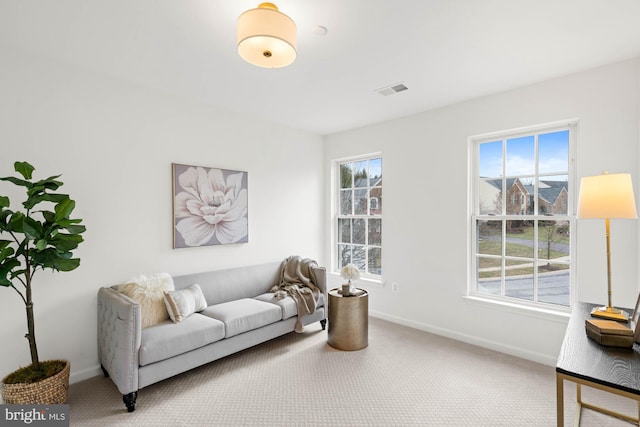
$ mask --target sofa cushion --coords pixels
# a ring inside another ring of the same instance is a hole
[[[280,299],[275,299],[275,293],[269,292],[255,297],[256,300],[258,300],[274,304],[280,307],[282,314],[282,320],[287,319],[292,317],[297,316],[297,307],[295,301],[292,297],[288,296],[284,298]]]
[[[286,296],[285,298],[279,299],[275,298],[276,293],[268,292],[254,298],[261,301],[267,302],[278,305],[282,311],[282,320],[287,319],[292,317],[297,316],[297,306],[294,299],[290,296]],[[324,295],[321,293],[318,300],[318,307],[324,306]]]
[[[183,320],[190,315],[203,310],[207,307],[207,303],[201,289],[198,284],[193,284],[187,288],[174,291],[164,292],[164,300],[169,316],[173,322],[177,323]]]
[[[175,289],[182,289],[194,283],[199,284],[209,305],[214,305],[246,298],[252,298],[269,290],[272,285],[278,281],[281,262],[271,262],[265,264],[239,267],[178,276],[174,277]]]
[[[139,355],[139,364],[143,366],[175,356],[196,349],[224,338],[225,328],[223,323],[213,318],[196,313],[188,317],[179,323],[173,323],[169,320],[143,330]]]
[[[202,311],[202,315],[208,316],[218,320],[225,324],[225,337],[227,338],[282,320],[282,312],[279,306],[249,298],[236,300],[211,306]]]

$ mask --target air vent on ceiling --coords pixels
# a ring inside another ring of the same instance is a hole
[[[384,87],[376,90],[376,92],[380,94],[380,95],[387,96],[395,94],[404,91],[408,89],[409,88],[402,83],[398,83],[393,85]]]

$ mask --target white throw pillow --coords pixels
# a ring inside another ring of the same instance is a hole
[[[203,310],[207,307],[207,303],[201,289],[198,284],[194,284],[184,289],[173,291],[164,292],[164,300],[169,316],[174,323],[177,323],[183,320],[190,315]]]
[[[154,275],[142,275],[118,287],[119,291],[131,298],[140,304],[141,308],[142,328],[152,326],[168,319],[169,315],[164,302],[164,291],[172,291],[175,289],[172,277],[167,272]]]

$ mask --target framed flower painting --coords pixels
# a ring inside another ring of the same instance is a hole
[[[179,248],[205,246],[248,242],[248,176],[247,172],[196,166],[192,166],[172,163],[173,200],[173,248]]]

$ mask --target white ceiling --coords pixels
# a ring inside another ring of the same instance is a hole
[[[0,45],[23,49],[228,109],[323,135],[334,133],[427,110],[629,58],[640,57],[640,0],[276,0],[280,10],[294,19],[298,27],[298,57],[290,67],[274,70],[262,69],[244,62],[236,53],[236,19],[245,10],[256,7],[260,0],[0,0]],[[403,81],[409,90],[385,97],[374,90]],[[320,25],[329,29],[326,36],[315,35],[314,28]]]

